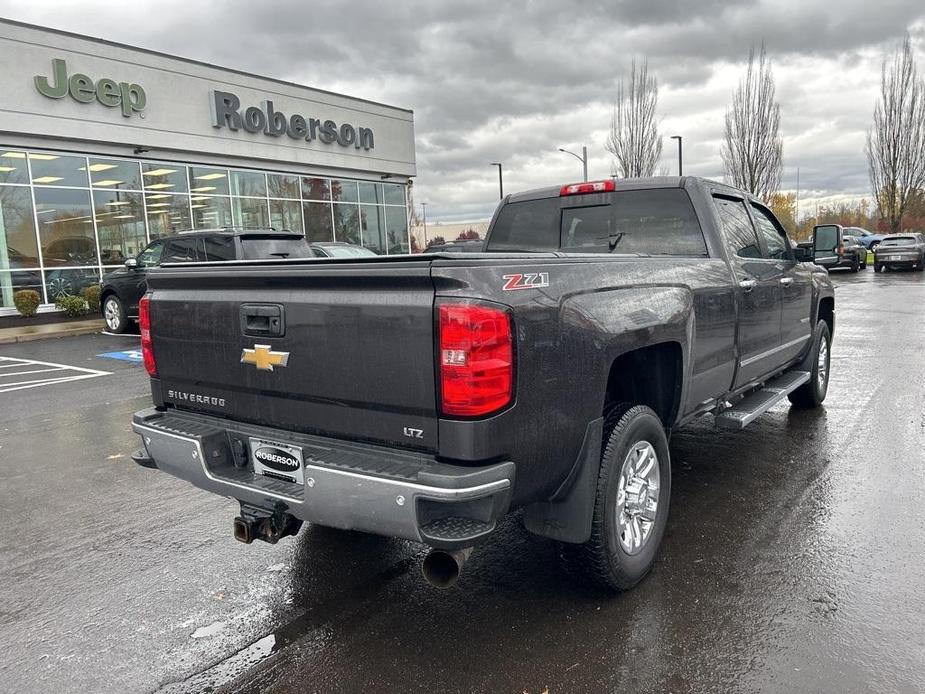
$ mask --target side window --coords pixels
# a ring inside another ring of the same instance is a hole
[[[755,230],[749,218],[743,202],[735,199],[718,196],[714,196],[714,203],[721,223],[727,246],[739,257],[759,259],[763,257]]]
[[[222,236],[206,237],[203,239],[206,259],[209,261],[223,261],[234,260],[236,257],[234,243],[234,236]]]
[[[137,258],[137,267],[152,267],[158,265],[161,259],[164,243],[161,241],[155,241],[142,251]]]
[[[768,251],[769,257],[773,259],[789,259],[790,255],[787,247],[788,245],[785,233],[771,212],[752,202],[751,206],[758,230],[763,235]]]
[[[192,237],[170,239],[168,244],[165,256],[162,262],[176,263],[189,262],[197,262],[202,260],[201,255],[197,247],[199,239]]]

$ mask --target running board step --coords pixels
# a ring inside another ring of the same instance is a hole
[[[760,389],[745,397],[733,407],[724,411],[715,417],[716,426],[724,429],[735,430],[741,430],[761,415],[784,399],[789,394],[807,382],[811,376],[810,372],[802,371],[789,371],[769,382]]]

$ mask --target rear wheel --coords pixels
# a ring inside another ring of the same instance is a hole
[[[859,258],[856,254],[852,259],[852,262],[849,270],[853,273],[858,273],[860,266],[860,262]]]
[[[830,350],[831,340],[831,334],[828,326],[825,322],[820,320],[817,324],[812,348],[801,366],[805,370],[810,371],[810,380],[787,396],[791,403],[796,407],[808,409],[820,406],[826,397],[830,371],[830,364],[831,354]]]
[[[104,298],[102,309],[103,316],[109,332],[119,334],[124,333],[127,327],[128,321],[122,302],[116,295],[111,294]]]
[[[875,272],[876,273],[880,273],[883,269],[883,265],[875,262],[874,268]]]
[[[642,580],[651,568],[666,526],[670,496],[670,462],[667,438],[659,417],[649,407],[623,405],[609,414],[605,427],[605,445],[601,461],[589,540],[582,544],[561,544],[561,554],[569,570],[591,584],[601,588],[617,591],[629,589]]]

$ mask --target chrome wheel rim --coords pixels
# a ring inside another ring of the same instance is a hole
[[[820,342],[817,360],[817,380],[820,390],[824,390],[827,384],[828,370],[828,357],[829,353],[827,340],[823,337]]]
[[[61,278],[53,278],[48,284],[49,292],[53,298],[57,299],[63,296],[70,295],[72,287],[70,280]]]
[[[622,548],[628,555],[634,555],[642,551],[650,539],[657,517],[660,488],[659,461],[654,448],[648,441],[639,441],[631,447],[622,465],[619,482],[616,508],[618,524],[618,537]]]
[[[112,299],[107,299],[104,308],[104,316],[106,324],[110,330],[114,330],[118,328],[120,321],[120,312],[117,303]]]

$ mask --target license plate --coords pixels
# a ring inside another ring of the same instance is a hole
[[[888,260],[893,261],[900,261],[902,258],[902,256],[896,255],[892,255],[888,257]]]
[[[300,447],[287,444],[249,437],[251,456],[254,473],[291,482],[300,485],[304,484],[304,476],[302,451]]]

